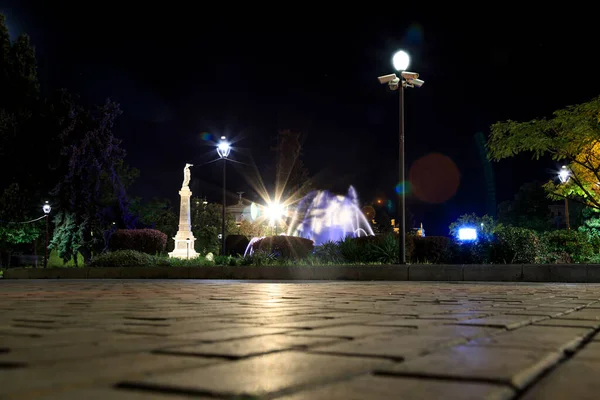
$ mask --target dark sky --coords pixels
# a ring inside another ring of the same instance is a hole
[[[12,33],[28,32],[36,45],[42,82],[46,89],[66,87],[80,94],[87,104],[101,103],[107,96],[119,102],[124,112],[115,133],[124,140],[129,163],[141,170],[141,177],[131,190],[137,195],[177,198],[185,161],[199,165],[216,158],[215,149],[202,139],[203,132],[235,139],[234,159],[262,168],[274,158],[268,150],[277,131],[288,128],[306,133],[304,160],[318,187],[342,191],[354,184],[364,204],[378,198],[395,201],[394,187],[398,182],[398,96],[377,82],[377,76],[392,73],[391,57],[397,49],[405,49],[412,57],[409,70],[419,72],[426,85],[405,92],[406,168],[427,192],[408,196],[408,205],[417,223],[422,221],[428,234],[447,234],[447,225],[464,212],[484,213],[493,203],[487,189],[494,188],[497,202],[511,198],[523,182],[548,179],[557,166],[551,161],[530,161],[528,156],[492,164],[495,179],[486,174],[474,135],[478,132],[488,135],[490,124],[502,119],[525,120],[549,115],[556,109],[589,100],[600,93],[596,22],[567,11],[526,13],[513,10],[437,9],[429,4],[384,15],[377,4],[360,3],[365,9],[316,10],[310,6],[290,5],[290,10],[269,8],[241,10],[231,3],[230,9],[213,10],[178,2],[142,3],[138,6],[106,3],[20,2],[0,4]],[[192,170],[192,191],[218,201],[221,184],[220,162],[197,167]],[[251,182],[258,181],[252,167],[238,164],[227,172],[232,203],[238,191],[253,193]],[[445,163],[430,155],[437,152],[449,158]],[[460,179],[457,191],[451,186],[454,179]],[[270,184],[270,176],[263,174],[264,183]]]

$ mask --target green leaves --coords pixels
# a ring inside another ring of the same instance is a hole
[[[491,126],[491,132],[487,145],[490,159],[497,161],[527,152],[532,153],[534,160],[549,154],[556,161],[561,161],[570,168],[571,178],[567,183],[559,184],[553,176],[545,186],[550,198],[556,200],[566,198],[571,198],[593,208],[600,209],[600,96],[588,102],[555,111],[551,119],[536,119],[526,122],[515,122],[510,120],[503,122],[499,122]]]

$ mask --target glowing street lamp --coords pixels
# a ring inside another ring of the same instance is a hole
[[[286,210],[284,206],[277,202],[269,203],[265,211],[266,216],[269,220],[271,226],[275,225],[276,235],[278,231],[278,224],[285,214]]]
[[[570,178],[571,173],[567,167],[563,165],[558,175],[560,182],[564,184],[568,182]],[[565,197],[565,215],[567,230],[570,230],[570,220],[569,216],[568,199],[569,198]]]
[[[231,146],[227,141],[225,136],[221,136],[221,140],[217,146],[217,152],[219,156],[223,161],[223,191],[222,226],[222,230],[221,234],[222,238],[222,255],[226,255],[226,242],[225,244],[226,231],[225,233],[226,227],[225,219],[226,211],[226,162],[231,150]]]
[[[44,205],[43,205],[42,209],[45,214],[46,224],[46,228],[45,247],[44,268],[48,267],[47,266],[48,257],[49,237],[49,214],[51,211],[51,207],[48,201],[45,201]]]
[[[405,243],[406,228],[405,225],[405,196],[404,145],[404,88],[407,87],[411,88],[420,87],[424,84],[423,80],[418,79],[419,75],[418,73],[406,71],[410,63],[410,56],[404,51],[400,50],[393,55],[392,62],[394,67],[400,74],[399,78],[395,73],[378,77],[380,84],[387,84],[390,89],[399,91],[399,157],[400,199],[398,204],[399,224],[399,247],[400,251],[399,258],[399,264],[406,264]]]

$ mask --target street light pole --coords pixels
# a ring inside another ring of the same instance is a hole
[[[410,58],[406,52],[400,50],[394,54],[392,61],[395,69],[400,73],[399,78],[395,73],[377,77],[381,84],[387,84],[391,90],[399,90],[399,182],[396,188],[399,196],[398,206],[399,232],[399,256],[398,260],[399,264],[406,264],[406,253],[405,249],[406,229],[406,217],[405,200],[406,192],[404,152],[405,143],[404,132],[404,87],[414,88],[423,86],[424,81],[419,79],[419,74],[414,72],[410,72],[406,70],[409,66]]]
[[[226,136],[221,136],[221,140],[217,147],[217,152],[219,157],[223,159],[223,189],[222,222],[221,236],[222,244],[222,255],[226,255],[226,245],[225,241],[226,237],[226,225],[225,221],[226,215],[226,162],[231,150],[230,144],[226,140]]]
[[[562,166],[562,167],[558,175],[559,179],[563,184],[568,182],[571,174],[567,166]],[[568,199],[569,198],[565,197],[565,212],[566,226],[567,230],[570,230],[570,220],[569,216]]]
[[[45,203],[42,208],[44,213],[45,213],[46,225],[45,249],[44,266],[44,268],[47,268],[48,255],[49,239],[49,214],[51,210],[51,207],[47,200]]]
[[[223,194],[222,192],[223,197],[222,218],[222,255],[226,255],[226,244],[225,240],[226,236],[226,225],[225,221],[226,215],[226,169],[227,161],[225,157],[223,159]]]
[[[570,222],[569,211],[568,198],[565,198],[565,212],[566,224],[567,230],[570,230]]]
[[[406,187],[405,183],[404,146],[404,95],[403,78],[400,76],[400,84],[398,89],[399,93],[399,167],[400,197],[398,205],[399,227],[399,264],[406,264],[405,243],[405,235],[406,231],[405,226],[405,192]]]

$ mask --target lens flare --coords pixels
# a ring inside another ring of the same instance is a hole
[[[201,132],[201,139],[204,141],[213,141],[213,135],[207,132],[203,132],[202,134]]]
[[[423,201],[428,203],[439,204],[444,203],[455,195],[458,189],[460,181],[460,174],[458,168],[451,158],[439,153],[431,153],[417,160],[411,167],[409,173],[409,180],[413,189],[414,196]]]
[[[401,183],[398,183],[395,188],[395,192],[399,195],[403,193],[405,194],[409,194],[410,192],[410,182],[405,182]]]

